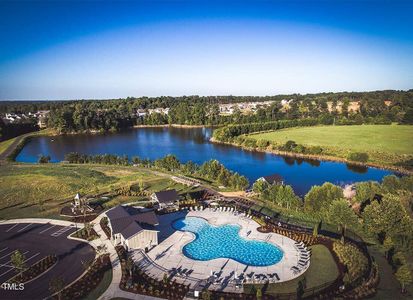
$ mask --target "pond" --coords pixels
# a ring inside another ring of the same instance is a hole
[[[341,185],[361,181],[374,180],[379,181],[385,176],[394,172],[374,168],[358,167],[350,166],[344,163],[299,159],[264,153],[247,151],[233,146],[214,144],[208,141],[212,134],[212,129],[208,128],[135,128],[115,133],[70,135],[51,137],[46,136],[33,138],[21,151],[16,160],[22,162],[37,162],[39,155],[50,155],[53,162],[64,160],[65,153],[78,152],[84,154],[110,154],[136,156],[143,158],[156,159],[169,154],[174,154],[183,162],[192,161],[199,164],[210,159],[217,159],[229,169],[246,176],[251,183],[261,176],[271,175],[276,173],[282,176],[286,184],[291,184],[298,195],[303,195],[314,185],[320,185],[327,181],[336,184]]]

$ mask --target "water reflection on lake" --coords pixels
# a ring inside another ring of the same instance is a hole
[[[27,162],[37,162],[39,154],[50,155],[53,162],[62,161],[67,152],[77,152],[85,154],[103,154],[107,153],[120,155],[137,156],[144,158],[155,159],[170,154],[175,154],[183,163],[190,160],[199,164],[210,159],[217,159],[230,169],[248,177],[251,183],[261,176],[277,173],[281,175],[287,184],[291,184],[297,193],[304,194],[313,185],[319,185],[327,181],[337,184],[344,184],[357,181],[374,180],[380,180],[384,176],[393,173],[389,171],[349,165],[344,163],[328,162],[298,158],[284,157],[266,153],[245,151],[234,146],[213,144],[208,141],[213,131],[209,128],[136,128],[115,133],[88,135],[72,135],[52,137],[40,137],[34,138],[26,145],[18,156],[16,161]]]

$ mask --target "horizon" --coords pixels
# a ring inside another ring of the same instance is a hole
[[[20,2],[4,1],[0,3],[0,37],[7,42],[7,47],[0,47],[0,99],[12,101],[52,101],[121,99],[129,97],[150,97],[194,95],[205,96],[217,95],[256,96],[372,91],[385,90],[409,90],[413,81],[413,21],[409,16],[413,14],[413,4],[408,1],[334,1],[290,1],[236,1],[213,2],[197,1],[75,2],[55,1]]]
[[[264,97],[293,96],[295,95],[300,96],[308,96],[320,94],[337,94],[344,93],[369,93],[389,91],[406,92],[413,91],[413,87],[406,89],[389,89],[383,90],[349,91],[338,91],[334,92],[330,91],[326,91],[315,93],[300,93],[282,94],[260,95],[235,95],[231,94],[223,95],[200,95],[196,94],[190,95],[181,95],[173,96],[169,95],[149,96],[145,95],[139,96],[130,96],[115,98],[98,98],[60,99],[20,99],[16,100],[10,99],[0,99],[0,103],[3,102],[43,102],[52,101],[59,102],[82,101],[104,101],[123,100],[127,100],[128,98],[139,99],[143,98],[154,99],[164,97],[178,98],[185,97],[242,97],[259,97],[266,98]]]

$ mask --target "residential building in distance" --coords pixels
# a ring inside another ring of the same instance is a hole
[[[273,175],[264,176],[257,179],[257,181],[263,181],[271,185],[280,184],[280,185],[284,185],[284,182],[282,177],[278,174],[271,174]]]

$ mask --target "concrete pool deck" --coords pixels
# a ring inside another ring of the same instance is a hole
[[[283,282],[291,280],[303,274],[309,267],[310,262],[296,274],[290,269],[297,265],[301,255],[295,245],[295,241],[287,237],[274,233],[262,233],[257,231],[259,224],[241,214],[235,214],[231,212],[215,211],[209,208],[202,211],[190,211],[185,214],[181,213],[162,216],[164,218],[163,222],[165,227],[170,226],[169,230],[171,234],[162,241],[147,254],[150,259],[159,267],[151,268],[147,261],[145,265],[145,270],[155,276],[162,278],[166,270],[172,271],[181,270],[186,270],[188,276],[184,278],[187,284],[195,285],[196,281],[206,280],[211,276],[211,272],[219,273],[223,281],[230,281],[234,278],[235,272],[238,277],[242,274],[244,278],[248,278],[247,275],[251,275],[251,281],[255,275],[262,274],[266,275],[277,273],[279,280],[274,282]],[[241,226],[239,233],[241,237],[251,240],[259,240],[268,242],[277,245],[283,252],[283,257],[279,262],[273,265],[263,267],[255,266],[249,266],[228,258],[220,258],[207,261],[201,261],[190,259],[183,254],[182,249],[185,245],[194,239],[194,235],[188,232],[176,231],[173,229],[171,223],[175,220],[182,217],[200,217],[206,219],[211,224],[217,226],[228,224],[237,224]],[[212,289],[219,289],[223,286],[217,285],[211,285]],[[226,287],[221,290],[229,291]],[[230,284],[228,288],[233,292]],[[249,235],[246,234],[251,231]]]

